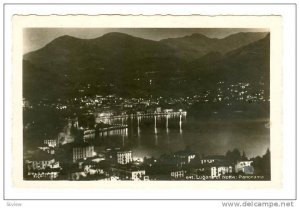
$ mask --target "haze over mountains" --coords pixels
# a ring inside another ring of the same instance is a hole
[[[116,94],[123,96],[137,97],[144,96],[183,96],[197,94],[199,90],[207,88],[219,81],[233,82],[250,82],[256,83],[260,81],[265,82],[267,87],[269,82],[269,65],[270,35],[266,33],[237,33],[222,39],[210,38],[200,34],[195,34],[179,38],[166,39],[159,41],[153,41],[135,37],[122,33],[108,33],[96,39],[80,39],[69,36],[62,36],[54,40],[41,49],[24,55],[23,60],[23,87],[24,97],[33,100],[57,98],[65,98],[77,96],[80,90],[85,89],[85,93],[90,95],[101,94]]]

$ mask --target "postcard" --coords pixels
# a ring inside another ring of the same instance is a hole
[[[281,188],[282,151],[281,122],[281,63],[282,49],[281,16],[212,16],[190,15],[185,16],[163,15],[72,15],[26,16],[16,15],[13,19],[13,148],[13,179],[16,187],[89,187],[162,187],[215,188],[220,186],[230,188]]]

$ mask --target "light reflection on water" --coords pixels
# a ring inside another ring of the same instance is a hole
[[[134,157],[149,157],[153,156],[157,157],[165,153],[171,153],[188,147],[200,155],[219,154],[225,154],[229,149],[238,148],[241,152],[245,151],[248,157],[263,155],[270,144],[270,129],[265,127],[269,119],[227,119],[213,118],[207,119],[178,115],[174,116],[168,115],[166,116],[161,115],[157,116],[143,116],[131,118],[114,119],[111,123],[118,124],[128,124],[128,130],[121,130],[113,132],[109,134],[103,135],[102,139],[107,146],[117,146],[126,147],[132,149]]]

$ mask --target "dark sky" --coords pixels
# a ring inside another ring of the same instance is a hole
[[[23,30],[24,47],[23,52],[24,54],[28,52],[36,50],[44,46],[51,41],[56,38],[63,35],[68,35],[80,38],[86,39],[90,39],[99,37],[107,33],[112,32],[120,32],[125,33],[130,35],[147,39],[155,40],[159,40],[167,38],[180,37],[193,34],[194,33],[200,33],[209,37],[216,38],[222,38],[234,33],[243,32],[266,32],[269,30],[265,28],[204,28],[27,28]]]

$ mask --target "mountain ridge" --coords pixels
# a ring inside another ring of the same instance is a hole
[[[173,95],[180,96],[197,93],[201,88],[210,86],[220,79],[228,80],[233,82],[247,80],[254,82],[262,77],[268,81],[269,62],[267,61],[269,53],[269,35],[263,38],[226,53],[215,51],[202,55],[196,54],[194,59],[184,58],[178,55],[179,52],[188,54],[194,51],[187,45],[185,50],[171,48],[160,41],[148,40],[118,33],[113,33],[93,39],[78,39],[71,36],[65,36],[58,38],[37,51],[24,55],[23,66],[24,96],[33,99],[38,100],[44,97],[68,97],[77,96],[79,91],[85,86],[89,84],[94,87],[87,93],[94,94],[106,94],[115,93],[124,96],[137,96],[162,95],[169,96]]]
[[[235,33],[220,39],[216,38],[210,38],[204,35],[196,35],[194,34],[187,36],[176,38],[171,38],[160,40],[162,42],[174,49],[178,49],[178,56],[184,58],[192,57],[190,59],[195,59],[211,52],[219,52],[223,54],[236,49],[263,38],[268,34],[264,32],[260,33],[254,32],[256,33],[246,32],[241,32],[239,33]],[[189,48],[190,53],[184,53]]]

